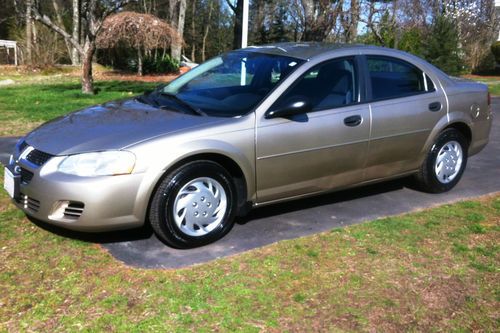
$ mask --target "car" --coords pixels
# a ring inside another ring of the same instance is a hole
[[[148,222],[160,240],[175,248],[191,248],[214,242],[228,233],[237,217],[245,214],[252,208],[337,190],[413,175],[422,191],[437,193],[451,190],[463,175],[468,157],[481,151],[488,142],[492,119],[489,93],[485,85],[451,77],[416,56],[392,49],[363,45],[308,43],[280,43],[275,45],[256,46],[228,52],[207,61],[169,83],[137,97],[105,103],[74,112],[44,124],[19,140],[5,170],[4,185],[16,205],[33,219],[68,229],[92,232],[140,227]]]

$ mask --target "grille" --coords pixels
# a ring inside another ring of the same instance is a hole
[[[26,184],[28,184],[32,179],[34,175],[31,171],[27,170],[28,169],[21,168],[21,173],[20,171],[21,177],[21,183]]]
[[[40,207],[40,201],[30,197],[21,193],[19,201],[19,203],[23,205],[25,209],[28,209],[34,212],[38,212],[38,211]]]
[[[38,166],[41,166],[46,163],[49,159],[53,157],[53,155],[34,149],[27,155],[26,160]]]
[[[84,208],[84,204],[80,202],[70,202],[64,211],[64,217],[69,218],[78,218],[82,215]]]

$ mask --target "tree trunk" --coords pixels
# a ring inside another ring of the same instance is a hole
[[[203,63],[206,59],[206,43],[209,31],[211,18],[212,13],[213,9],[213,2],[211,1],[209,5],[209,10],[208,15],[207,22],[205,26],[205,29],[202,42],[202,48],[201,52],[202,56],[202,61]]]
[[[140,47],[137,48],[138,56],[138,62],[137,66],[138,72],[137,74],[140,76],[143,76],[143,58],[142,53]]]
[[[62,27],[64,27],[64,24],[60,9],[57,0],[52,0],[52,3],[56,17],[57,24]],[[70,42],[66,38],[64,39],[69,58],[72,59],[72,47]]]
[[[79,0],[73,0],[72,9],[72,35],[73,39],[79,42],[80,42],[80,2]],[[79,65],[80,63],[80,55],[78,51],[75,47],[72,47],[71,59],[72,65]]]
[[[186,2],[186,0],[179,0],[179,9],[177,13],[176,14],[176,25],[175,25],[178,33],[181,38],[183,38],[184,26],[185,22]],[[172,44],[171,49],[171,55],[173,59],[181,61],[182,41],[178,43]]]
[[[95,51],[95,42],[90,42],[92,41],[86,40],[84,47],[84,52],[82,64],[82,93],[87,94],[95,94],[93,83],[92,68],[92,62]]]
[[[350,17],[349,28],[346,40],[346,42],[350,43],[354,42],[357,38],[357,29],[359,20],[360,12],[360,5],[358,0],[351,0]]]
[[[27,0],[26,3],[26,60],[27,64],[32,65],[32,42],[33,38],[32,33],[32,12],[33,0]]]
[[[243,9],[243,0],[237,0],[236,7],[233,7],[234,15],[235,13],[234,20],[234,30],[233,41],[233,49],[237,49],[241,48],[242,31]]]
[[[196,45],[196,41],[195,37],[196,33],[195,24],[196,8],[196,4],[197,0],[193,0],[192,3],[191,23],[191,36],[192,40],[191,49],[191,61],[195,62]]]

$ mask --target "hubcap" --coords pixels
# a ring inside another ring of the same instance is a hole
[[[440,150],[437,156],[434,168],[436,177],[441,183],[445,184],[451,182],[456,177],[460,170],[462,165],[463,159],[463,155],[461,145],[456,141],[450,141],[443,146]]]
[[[208,177],[197,178],[189,182],[180,189],[175,199],[173,207],[174,220],[179,229],[186,234],[192,236],[202,236],[207,234],[219,226],[223,219],[227,209],[227,197],[224,189],[220,183],[213,179]]]

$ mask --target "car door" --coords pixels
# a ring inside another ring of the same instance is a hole
[[[266,119],[264,115],[257,118],[256,131],[256,179],[258,203],[266,202],[318,192],[362,181],[362,168],[365,162],[370,128],[370,116],[368,106],[360,104],[360,91],[357,60],[353,57],[331,60],[317,65],[308,70],[294,82],[272,106],[268,111],[277,110],[294,101],[306,101],[310,106],[309,112],[285,118]]]
[[[410,63],[401,59],[386,56],[372,55],[367,55],[365,65],[366,70],[372,119],[371,135],[365,173],[365,180],[371,180],[401,174],[414,170],[419,167],[419,157],[427,138],[439,119],[446,115],[447,104],[443,93],[422,70]]]

